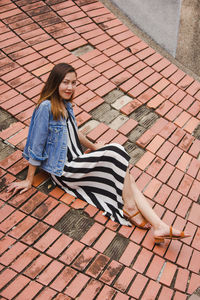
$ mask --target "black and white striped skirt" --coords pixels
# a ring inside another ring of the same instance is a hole
[[[81,153],[80,143],[77,139],[77,135],[76,128],[71,119],[68,123],[68,137],[69,141],[68,150],[68,158],[61,177],[51,175],[54,182],[68,193],[76,197],[85,201],[103,211],[103,214],[109,217],[114,221],[116,221],[123,225],[131,225],[123,216],[123,206],[122,193],[124,182],[124,180],[128,165],[129,157],[123,146],[114,143],[104,146],[100,149],[86,154]]]

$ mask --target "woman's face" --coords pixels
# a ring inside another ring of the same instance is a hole
[[[75,90],[76,86],[76,74],[74,72],[71,72],[67,73],[62,81],[59,86],[58,91],[61,98],[65,100],[70,100]]]

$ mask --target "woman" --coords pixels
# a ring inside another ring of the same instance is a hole
[[[165,238],[174,239],[181,239],[190,235],[168,226],[157,216],[141,192],[139,191],[133,178],[129,172],[128,162],[129,156],[121,145],[115,144],[104,145],[103,143],[93,144],[78,130],[71,104],[76,85],[77,75],[73,67],[65,63],[60,63],[53,68],[41,93],[38,103],[31,120],[27,142],[24,150],[23,155],[29,162],[29,166],[26,179],[20,182],[11,183],[7,190],[16,192],[21,190],[21,193],[27,191],[32,185],[34,174],[38,166],[50,173],[54,182],[67,192],[81,199],[82,199],[104,211],[104,215],[124,225],[131,225],[131,223],[143,229],[150,229],[150,223],[153,228],[155,241],[157,243],[163,242]],[[83,155],[81,144],[93,151]]]

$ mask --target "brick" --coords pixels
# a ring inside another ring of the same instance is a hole
[[[9,199],[9,204],[10,204],[15,207],[17,208],[21,206],[19,205],[21,205],[30,197],[35,193],[35,189],[33,188],[30,189],[25,192],[21,194],[18,194],[14,195],[14,196],[10,201]]]
[[[184,268],[188,268],[188,266],[192,253],[193,249],[190,247],[186,245],[183,245],[183,246],[180,252],[177,262],[177,264]]]
[[[160,159],[162,158],[157,157],[148,168],[147,171],[147,173],[151,175],[153,177],[155,177],[163,167],[165,164],[164,160]]]
[[[198,273],[200,269],[200,252],[194,249],[192,254],[191,257],[191,258],[188,269],[196,273]]]
[[[55,297],[56,293],[56,292],[48,287],[45,287],[42,291],[37,298],[40,299],[53,299]]]
[[[12,263],[11,268],[18,272],[20,272],[26,267],[38,256],[39,256],[39,252],[31,248],[29,248],[24,252]]]
[[[133,77],[132,78],[128,80],[120,86],[120,89],[123,89],[121,90],[126,92],[128,91],[132,88],[138,84],[139,84],[139,80],[137,78]]]
[[[95,278],[97,278],[99,275],[107,265],[110,259],[106,256],[102,254],[99,254],[92,263],[89,267],[86,272],[86,274]]]
[[[15,280],[4,289],[1,293],[2,296],[8,298],[6,299],[11,299],[16,296],[16,294],[20,292],[30,281],[31,280],[22,275],[19,275]]]
[[[174,123],[178,126],[181,127],[182,127],[190,120],[191,116],[190,114],[184,111],[175,119]]]
[[[52,261],[44,271],[37,277],[37,281],[44,285],[48,285],[52,280],[53,279],[54,279],[64,266],[64,265],[59,262],[55,261]]]
[[[184,218],[185,218],[186,214],[187,214],[192,203],[192,201],[188,198],[184,196],[183,196],[177,207],[175,211],[176,213],[177,214]]]
[[[109,129],[105,132],[105,133],[101,135],[101,137],[97,139],[97,142],[102,141],[106,143],[110,143],[112,139],[113,140],[118,134],[117,131],[111,128]]]
[[[170,243],[165,255],[165,259],[169,260],[175,263],[175,261],[176,261],[179,254],[180,253],[181,245],[180,241],[174,240],[173,239]]]
[[[148,130],[144,132],[144,134],[140,136],[138,140],[137,139],[136,144],[143,148],[144,148],[154,139],[155,135],[155,133],[150,129],[148,129]]]
[[[146,169],[147,166],[152,162],[155,157],[155,155],[149,152],[146,152],[142,157],[135,165],[137,167],[141,169],[142,170]]]
[[[49,255],[55,258],[56,258],[62,253],[64,249],[68,247],[68,246],[72,241],[73,240],[69,237],[63,234],[63,235],[60,236],[46,252]]]
[[[159,257],[160,256],[155,255],[152,260],[150,264],[146,273],[146,277],[147,276],[154,280],[157,280],[158,276],[159,275],[161,270],[163,266],[165,261],[163,261],[165,260]]]
[[[49,226],[45,224],[40,222],[41,223],[38,223],[24,236],[23,237],[21,240],[25,243],[29,245],[33,244],[37,238],[38,239],[41,235],[43,235],[46,230],[47,232],[48,227]]]
[[[162,274],[159,282],[168,286],[170,286],[176,271],[177,267],[177,266],[169,262],[166,262],[166,264]]]
[[[166,160],[168,160],[166,161],[173,165],[175,165],[183,153],[183,151],[179,148],[175,146],[170,153]]]
[[[168,100],[164,100],[166,101],[164,102],[156,109],[156,113],[157,113],[162,116],[165,116],[170,109],[172,109],[174,105]]]
[[[173,85],[175,84],[171,84],[167,86],[161,93],[161,95],[165,97],[167,99],[168,99],[178,90],[177,86]]]
[[[43,254],[40,256],[35,260],[33,262],[24,272],[24,276],[25,275],[33,279],[52,261],[52,259],[47,256]]]
[[[3,254],[5,250],[6,250],[11,247],[12,244],[14,244],[15,240],[9,236],[5,236],[7,235],[3,236],[1,240],[0,239],[0,244],[1,254]]]
[[[158,94],[159,95],[157,95],[148,102],[147,105],[148,107],[156,109],[157,108],[165,101],[165,98]]]
[[[148,298],[153,299],[155,299],[157,296],[159,292],[161,285],[159,283],[152,280],[150,280],[148,284],[142,297],[144,299]]]
[[[11,262],[15,260],[17,256],[21,254],[27,247],[23,244],[19,242],[15,244],[12,247],[0,257],[0,263],[6,266],[8,266]]]
[[[158,175],[157,178],[158,179],[163,182],[166,183],[169,178],[173,172],[175,168],[175,167],[168,163],[166,163]]]
[[[29,199],[20,209],[21,210],[26,213],[28,214],[33,212],[34,209],[47,198],[47,195],[44,194],[39,191],[40,192],[38,192]]]
[[[193,116],[197,116],[200,110],[200,102],[199,101],[195,101],[192,105],[188,110],[188,113],[192,114]]]
[[[162,183],[155,178],[153,178],[151,182],[149,184],[145,189],[143,193],[144,193],[145,196],[151,199],[153,199],[155,195],[158,191],[160,188],[162,184]]]
[[[167,139],[176,129],[177,128],[173,123],[169,123],[169,121],[161,130],[159,133],[162,137]]]
[[[33,218],[29,216],[27,216],[20,224],[16,225],[16,226],[10,233],[10,235],[17,239],[21,238],[22,236],[23,235],[35,225],[37,221]]]
[[[200,283],[200,276],[198,274],[192,273],[191,276],[189,284],[187,291],[187,293],[191,294],[194,293],[195,290],[199,287]]]
[[[104,228],[101,224],[95,223],[93,225],[83,237],[82,236],[81,242],[89,246],[91,246],[95,241],[101,234],[104,229]]]
[[[171,142],[175,145],[179,145],[178,144],[182,139],[185,135],[185,131],[183,129],[177,128],[170,137],[169,140]]]
[[[132,242],[129,242],[129,243],[119,260],[119,262],[125,265],[126,266],[130,266],[130,265],[137,254],[140,248],[138,245]]]
[[[180,201],[181,197],[181,194],[175,190],[173,190],[166,203],[165,204],[166,207],[173,211],[174,211]]]
[[[97,251],[96,251],[91,248],[85,248],[83,251],[77,258],[74,262],[72,266],[76,269],[81,270],[79,271],[83,271],[88,265],[97,253]]]
[[[80,295],[80,298],[84,300],[84,299],[87,300],[89,296],[90,297],[94,299],[102,287],[103,284],[100,282],[93,279],[87,284],[87,286],[86,287]]]
[[[15,299],[19,300],[22,299],[26,299],[30,298],[30,299],[35,297],[43,287],[42,285],[36,282],[32,281],[25,287],[25,288]]]
[[[175,71],[177,71],[178,68],[176,68],[178,67],[172,64],[169,65],[161,72],[162,76],[166,77],[167,78],[172,75]]]
[[[65,290],[64,293],[75,299],[76,297],[80,292],[83,288],[88,282],[90,278],[84,274],[80,273],[76,276],[76,277]]]
[[[164,184],[163,184],[155,197],[154,200],[155,201],[159,204],[162,205],[166,203],[164,202],[166,202],[168,198],[171,193],[172,189],[166,185]]]
[[[4,138],[4,140],[17,133],[17,132],[25,127],[24,124],[23,124],[20,122],[15,122],[17,123],[12,123],[8,128],[2,131],[1,130],[0,136],[3,140]]]
[[[50,286],[52,288],[56,290],[57,291],[61,292],[75,276],[77,273],[77,271],[67,266],[61,272],[53,281]]]
[[[120,292],[119,291],[116,295],[115,300],[127,300],[130,298],[128,296]]]
[[[18,223],[25,217],[25,214],[19,211],[14,211],[9,217],[0,224],[0,229],[1,231],[6,233],[7,232]]]
[[[134,277],[136,273],[135,271],[129,268],[125,267],[125,268],[120,275],[114,285],[114,287],[118,289],[123,292],[125,292],[130,283]]]
[[[15,277],[17,273],[12,270],[8,269],[6,269],[2,271],[0,275],[0,287],[1,289],[5,286]]]
[[[169,80],[175,84],[177,84],[185,75],[185,74],[182,70],[178,69],[173,75],[169,77]]]
[[[165,140],[160,136],[158,135],[154,137],[154,138],[146,148],[149,151],[153,153],[156,153],[159,148],[161,147]]]
[[[133,266],[133,269],[137,271],[138,272],[143,273],[148,264],[149,263],[152,256],[152,253],[149,251],[145,249],[142,249],[142,250],[136,260]]]
[[[89,205],[83,210],[88,214],[89,214],[90,217],[94,217],[94,216],[99,210],[95,207],[93,205]]]
[[[176,291],[173,298],[175,300],[186,300],[187,298],[187,296],[184,292],[184,294],[178,291]]]
[[[192,134],[195,129],[199,124],[199,120],[195,119],[197,118],[192,117],[187,123],[184,127],[184,131],[185,129],[188,133]]]
[[[158,298],[158,300],[172,299],[173,295],[173,290],[164,286],[162,286],[162,288]]]
[[[45,234],[41,239],[40,237],[40,239],[34,246],[34,247],[42,252],[46,250],[61,234],[61,233],[56,230],[52,228],[46,233]]]
[[[198,201],[199,195],[199,181],[195,180],[194,180],[193,184],[189,192],[188,197],[193,200],[196,201]]]
[[[129,115],[135,110],[142,105],[142,103],[136,99],[132,101],[123,106],[120,110],[120,112],[121,112],[126,115]]]
[[[94,245],[93,248],[100,252],[104,252],[104,251],[112,241],[114,238],[116,234],[116,233],[113,232],[108,229],[106,229],[98,240]]]
[[[142,174],[138,179],[136,182],[137,182],[137,184],[138,188],[142,191],[145,187],[146,186],[147,186],[152,179],[152,178],[149,174],[143,173]]]
[[[56,224],[63,216],[64,215],[68,212],[69,208],[68,206],[62,203],[60,204],[55,208],[54,209],[44,220],[44,221],[50,225],[52,225],[52,226]]]
[[[64,190],[63,190],[57,186],[52,190],[51,191],[49,194],[51,196],[57,199],[58,199],[65,193]]]
[[[99,300],[103,299],[110,300],[112,299],[116,291],[111,287],[110,286],[104,285],[103,289],[101,291],[96,299]]]
[[[137,299],[139,299],[141,295],[141,294],[144,289],[146,285],[148,280],[147,277],[144,276],[140,274],[137,274],[137,275],[134,280],[128,292],[129,295]]]
[[[2,206],[0,209],[0,222],[1,222],[5,219],[6,219],[12,212],[13,214],[14,208],[9,205],[5,204],[7,205]]]
[[[24,170],[24,169],[28,167],[28,161],[24,159],[22,159],[16,163],[9,168],[9,171],[13,174],[15,175],[19,173]]]
[[[118,130],[120,132],[125,135],[126,135],[137,126],[138,122],[132,119],[130,119],[124,123]]]
[[[170,101],[177,105],[178,104],[181,108],[186,109],[187,109],[189,104],[189,107],[191,103],[190,102],[192,98],[183,91],[180,89],[179,88],[171,98],[170,96]],[[193,100],[192,101],[193,103]]]
[[[22,158],[22,154],[20,150],[18,150],[16,151],[10,155],[0,162],[0,167],[4,169],[7,169],[8,168]]]
[[[96,128],[89,132],[91,133],[87,134],[87,138],[91,139],[90,140],[94,142],[95,141],[104,133],[110,128],[105,124],[104,123],[100,123]]]
[[[101,97],[105,96],[107,94],[116,88],[116,85],[111,82],[108,82],[99,88],[95,90],[95,93]]]
[[[60,198],[60,202],[61,201],[68,205],[72,203],[74,201],[75,197],[67,193],[66,193]]]
[[[182,181],[181,181],[180,185],[178,189],[178,191],[185,195],[187,195],[189,191],[191,186],[192,186],[193,182],[193,178],[189,176],[186,174],[185,174]]]
[[[174,147],[174,145],[168,141],[164,142],[164,143],[157,152],[156,154],[163,159],[167,159],[166,158],[173,149]]]
[[[64,252],[59,259],[61,261],[68,265],[72,263],[72,262],[79,254],[82,250],[83,250],[84,246],[83,244],[75,240]]]
[[[189,220],[193,223],[194,223],[198,226],[200,226],[200,220],[199,216],[200,218],[199,204],[195,203],[193,203],[191,208],[188,220]]]
[[[95,97],[83,105],[82,104],[82,108],[87,112],[91,112],[90,111],[96,108],[104,102],[105,101],[101,98],[97,96]]]
[[[182,112],[182,109],[177,106],[174,106],[165,116],[166,119],[170,121],[174,121]]]
[[[111,261],[109,265],[108,265],[106,269],[103,273],[100,278],[100,280],[109,285],[111,285],[111,284],[118,275],[122,268],[122,265],[116,261],[114,260],[112,261]]]

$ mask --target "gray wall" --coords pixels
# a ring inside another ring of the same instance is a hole
[[[162,47],[175,57],[176,53],[178,35],[180,16],[181,0],[111,0],[124,14],[128,16],[131,21],[146,33],[156,42]]]

